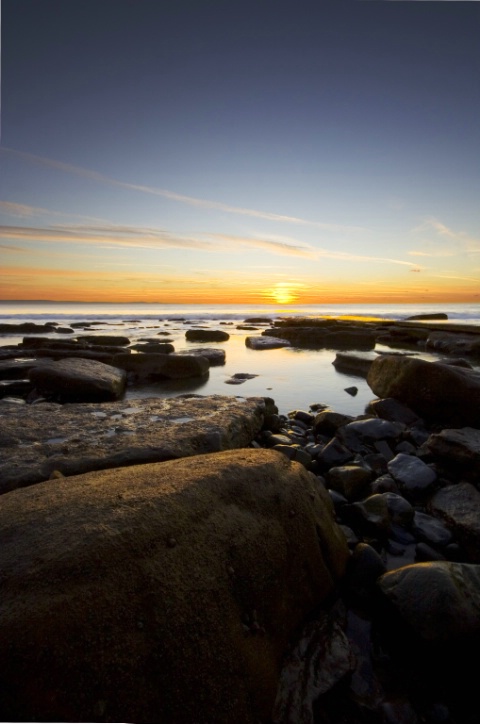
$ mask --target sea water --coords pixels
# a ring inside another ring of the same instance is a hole
[[[171,397],[179,394],[192,393],[204,395],[218,394],[240,396],[267,396],[273,398],[282,414],[298,409],[308,410],[312,403],[324,404],[339,412],[354,415],[362,414],[367,404],[374,396],[364,378],[338,372],[333,365],[336,353],[333,349],[305,350],[291,347],[269,350],[253,350],[245,346],[246,336],[260,335],[265,326],[258,325],[258,330],[241,330],[236,327],[250,317],[264,317],[272,320],[292,316],[345,316],[378,317],[389,320],[400,320],[416,314],[446,313],[450,322],[480,325],[480,304],[342,305],[277,306],[269,305],[206,305],[89,303],[29,301],[25,302],[0,302],[0,323],[57,322],[63,327],[75,322],[90,322],[93,326],[87,330],[76,330],[76,334],[122,334],[135,343],[145,337],[172,343],[177,351],[203,346],[197,342],[188,342],[184,335],[189,328],[204,327],[227,331],[231,339],[221,343],[204,343],[209,347],[220,347],[226,351],[226,365],[211,368],[207,377],[176,381],[167,381],[129,389],[126,397]],[[228,382],[235,373],[249,373],[257,376],[239,385],[232,385]],[[19,344],[21,337],[2,334],[0,338],[0,345]],[[72,336],[50,333],[49,337],[67,339]],[[358,388],[354,396],[345,391],[352,387]],[[423,359],[436,359],[431,355],[420,353]]]

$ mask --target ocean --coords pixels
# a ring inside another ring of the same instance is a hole
[[[127,397],[171,397],[185,392],[205,395],[218,394],[240,396],[267,396],[273,398],[282,415],[298,409],[308,410],[311,404],[320,403],[345,414],[360,415],[374,396],[364,378],[337,372],[332,364],[337,353],[333,350],[306,350],[291,348],[268,350],[251,350],[245,346],[245,336],[260,334],[264,326],[257,331],[238,330],[236,326],[250,317],[265,317],[271,319],[292,316],[358,316],[400,320],[416,314],[446,313],[450,322],[480,325],[480,304],[316,305],[305,306],[237,305],[126,304],[29,301],[25,302],[0,301],[0,323],[31,322],[56,322],[63,326],[82,321],[94,323],[94,328],[87,333],[126,335],[134,342],[147,337],[173,343],[176,352],[201,345],[185,340],[185,330],[197,326],[224,330],[230,334],[230,339],[222,343],[207,343],[207,347],[218,346],[226,351],[226,365],[211,368],[208,377],[194,380],[162,382],[127,390]],[[232,385],[227,382],[235,373],[249,373],[257,376],[239,385]],[[0,334],[0,345],[18,344],[22,337]],[[345,391],[352,386],[358,388],[354,397]],[[422,358],[434,360],[434,356],[421,353]],[[52,333],[50,337],[61,337]]]

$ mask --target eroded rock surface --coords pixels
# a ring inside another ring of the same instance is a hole
[[[203,453],[247,446],[261,429],[266,415],[277,411],[270,398],[217,396],[204,397],[194,395],[167,399],[155,398],[139,399],[100,404],[74,403],[62,405],[51,403],[19,406],[2,401],[0,409],[0,493],[46,480],[56,471],[69,476],[93,470],[166,460]]]

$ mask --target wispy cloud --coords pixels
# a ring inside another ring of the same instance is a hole
[[[452,229],[434,217],[430,217],[412,230],[412,233],[425,235],[429,233],[434,232],[433,238],[423,240],[424,249],[409,251],[408,254],[419,256],[443,257],[455,256],[462,253],[468,253],[475,254],[480,253],[480,239],[476,238],[465,232]]]
[[[298,217],[242,207],[233,206],[221,202],[193,197],[168,190],[139,184],[135,184],[121,181],[88,169],[5,147],[1,147],[0,151],[23,159],[27,161],[85,178],[97,182],[152,195],[158,196],[199,208],[221,211],[226,213],[242,215],[276,222],[301,225],[314,227],[333,232],[350,233],[365,231],[364,227],[346,225],[308,220]]]
[[[212,252],[234,253],[246,247],[279,255],[315,260],[323,258],[334,259],[343,261],[385,263],[409,266],[417,266],[412,262],[390,258],[355,254],[314,247],[309,245],[284,241],[277,241],[267,238],[203,233],[186,236],[164,230],[152,228],[134,227],[109,224],[102,226],[71,225],[65,228],[59,225],[50,227],[0,226],[0,238],[12,240],[16,239],[27,242],[90,244],[100,248],[176,249],[191,249]]]
[[[105,219],[88,216],[81,214],[61,212],[55,210],[47,209],[40,207],[34,207],[29,205],[0,200],[0,213],[19,218],[29,218],[41,216],[71,218],[81,219],[85,221],[105,223]]]

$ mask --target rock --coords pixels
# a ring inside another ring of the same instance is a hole
[[[29,371],[38,364],[37,359],[30,359],[22,360],[15,359],[11,360],[4,360],[0,361],[0,380],[8,380],[23,379],[27,376]]]
[[[452,542],[452,532],[439,520],[432,516],[415,510],[413,525],[413,531],[419,540],[436,547],[444,548]]]
[[[357,354],[337,352],[334,360],[332,363],[337,371],[341,372],[345,372],[349,374],[354,374],[366,378],[371,365],[376,356],[376,355],[372,353]]]
[[[225,381],[226,384],[231,384],[235,385],[238,384],[242,384],[248,380],[254,378],[258,376],[257,374],[243,373],[235,373],[231,378]]]
[[[315,620],[308,622],[302,630],[295,645],[286,658],[281,672],[273,719],[274,724],[290,724],[294,722],[300,724],[315,724],[313,704],[318,698],[332,689],[343,677],[354,669],[355,659],[348,639],[339,624],[324,612],[321,612]]]
[[[26,397],[33,389],[33,384],[27,379],[22,380],[18,379],[10,380],[0,381],[0,398],[11,396],[16,397]]]
[[[425,640],[435,642],[455,642],[467,639],[472,636],[478,637],[480,633],[480,566],[476,565],[443,561],[412,564],[387,573],[378,580],[380,589],[415,632]]]
[[[418,320],[447,320],[449,316],[445,313],[431,313],[429,314],[422,314],[414,315],[407,317],[405,321]]]
[[[358,387],[354,386],[351,386],[344,389],[344,391],[348,393],[348,394],[352,396],[356,396],[358,392]]]
[[[355,547],[348,563],[346,577],[342,584],[346,587],[348,597],[356,604],[365,607],[370,605],[376,591],[376,583],[379,577],[387,571],[384,563],[377,551],[371,546],[365,543],[359,543]]]
[[[470,370],[412,358],[393,355],[382,355],[373,362],[367,377],[367,381],[373,392],[380,397],[393,397],[407,405],[419,415],[429,421],[454,427],[480,427],[480,374]]]
[[[368,406],[368,411],[374,413],[377,417],[394,422],[400,422],[408,426],[413,425],[418,425],[423,424],[422,419],[412,410],[407,406],[393,398],[385,398],[371,401]]]
[[[352,460],[355,455],[338,440],[338,439],[334,437],[325,446],[316,458],[322,469],[327,470],[334,466],[339,466]]]
[[[326,348],[329,349],[370,350],[374,348],[375,344],[375,331],[366,329],[328,329],[331,324],[325,327],[321,325],[313,326],[277,326],[273,329],[264,331],[262,335],[271,335],[288,340],[294,345],[298,347],[310,349]]]
[[[190,329],[186,331],[185,336],[188,341],[205,342],[220,342],[229,340],[230,336],[228,333],[222,330],[200,329]]]
[[[11,336],[16,335],[45,333],[56,333],[56,325],[50,323],[40,324],[27,322],[23,323],[0,323],[0,334],[5,334]]]
[[[134,382],[143,382],[149,380],[176,379],[185,379],[208,375],[209,363],[205,357],[197,355],[186,355],[151,353],[144,353],[140,354],[117,354],[113,360],[115,365],[127,371]]]
[[[271,324],[272,320],[270,318],[264,317],[252,317],[244,320],[245,323],[250,324]]]
[[[360,452],[364,444],[387,439],[393,440],[397,438],[403,430],[403,426],[399,423],[394,423],[377,418],[370,418],[351,421],[337,431],[337,435],[340,440],[344,444],[350,449],[356,452]]]
[[[334,436],[338,429],[355,420],[352,416],[336,412],[328,408],[320,411],[316,416],[313,424],[315,435],[321,435]]]
[[[248,446],[262,427],[266,417],[277,411],[271,399],[260,397],[202,396],[195,395],[186,397],[138,399],[93,405],[78,403],[63,405],[48,403],[19,407],[4,403],[0,416],[0,493],[47,480],[54,469],[68,476],[96,470],[160,461],[210,452]]]
[[[435,331],[430,333],[426,341],[426,349],[432,349],[438,352],[465,355],[480,355],[480,335],[478,329],[475,334],[468,334],[450,333],[442,331]]]
[[[273,449],[285,455],[288,459],[296,461],[303,465],[308,469],[312,461],[312,457],[309,453],[305,451],[300,448],[293,445],[281,444],[274,444]]]
[[[131,345],[130,349],[136,350],[143,353],[156,353],[169,354],[175,351],[173,344],[169,343],[164,343],[156,341],[157,342],[151,342],[139,343]]]
[[[126,375],[124,371],[98,361],[78,358],[71,358],[48,363],[39,364],[29,371],[28,377],[42,395],[54,396],[59,402],[76,401],[95,402],[119,399],[125,390],[126,382]]]
[[[398,453],[388,464],[388,471],[405,492],[410,493],[414,493],[425,492],[431,488],[437,477],[435,471],[418,458],[414,456],[403,453]]]
[[[112,721],[252,724],[271,719],[282,659],[291,638],[307,616],[332,593],[345,568],[348,552],[343,534],[333,520],[332,505],[311,474],[274,451],[245,449],[150,465],[92,473],[10,493],[3,498],[0,512],[2,589],[0,625],[0,665],[2,672],[1,718],[5,721]]]
[[[274,349],[279,348],[286,347],[290,346],[290,342],[285,339],[281,339],[273,337],[255,336],[247,336],[245,339],[246,346],[252,349],[257,350]]]
[[[89,345],[95,345],[118,346],[122,347],[130,344],[130,339],[124,336],[116,335],[102,335],[82,335],[76,339],[81,343],[86,343]]]
[[[480,430],[468,427],[460,429],[445,429],[438,433],[430,436],[427,441],[427,446],[429,450],[445,464],[457,472],[467,473],[475,479],[480,475]]]
[[[224,349],[203,347],[198,348],[189,348],[186,350],[177,351],[176,355],[199,356],[204,356],[209,362],[210,366],[217,366],[224,365],[226,360],[226,354]]]
[[[472,563],[480,563],[480,493],[472,484],[464,482],[442,488],[429,500],[428,507],[432,514],[442,519],[468,553],[469,559]]]
[[[330,468],[326,475],[326,479],[329,487],[343,495],[348,501],[352,501],[361,497],[372,477],[371,471],[358,465],[349,464]]]

